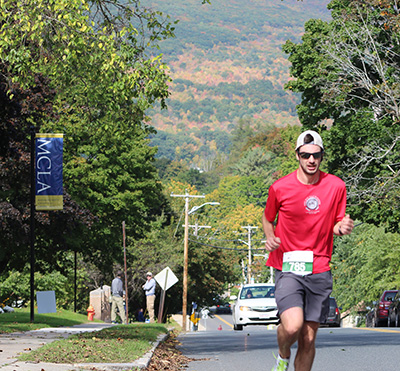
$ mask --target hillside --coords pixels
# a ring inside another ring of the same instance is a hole
[[[216,0],[209,4],[202,5],[200,0],[159,0],[151,2],[151,6],[170,15],[172,19],[179,19],[175,32],[176,38],[162,42],[161,50],[171,71],[171,95],[167,102],[168,110],[162,111],[155,109],[148,112],[153,126],[158,130],[158,134],[152,138],[152,145],[159,146],[159,157],[184,159],[201,168],[205,168],[204,163],[207,158],[229,153],[230,139],[229,133],[236,127],[241,120],[254,127],[262,127],[269,124],[279,126],[298,123],[295,107],[299,97],[282,89],[289,77],[289,64],[286,56],[281,50],[281,45],[288,39],[299,41],[304,28],[304,24],[310,17],[328,19],[330,14],[326,7],[328,0],[309,0],[305,1],[285,0],[249,0],[245,2],[238,0]]]

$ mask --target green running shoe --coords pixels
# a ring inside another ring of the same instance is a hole
[[[281,358],[278,354],[278,357],[273,356],[276,358],[276,364],[271,371],[285,371],[289,369],[289,359],[285,359]]]

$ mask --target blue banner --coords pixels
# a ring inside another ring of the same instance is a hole
[[[63,134],[36,134],[36,148],[35,171],[36,177],[35,200],[36,210],[40,211],[55,210],[63,210]]]

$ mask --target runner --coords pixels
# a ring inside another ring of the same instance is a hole
[[[270,188],[268,197],[262,220],[266,240],[265,249],[270,252],[267,265],[275,268],[276,300],[281,322],[277,329],[277,336],[279,351],[273,371],[281,371],[288,370],[292,345],[297,341],[298,348],[294,363],[295,371],[307,371],[311,370],[315,354],[315,342],[319,324],[327,317],[329,306],[329,296],[332,290],[332,278],[329,265],[333,247],[333,234],[340,236],[350,234],[354,226],[353,220],[345,214],[346,204],[346,190],[344,182],[337,177],[323,172],[319,169],[324,153],[323,143],[319,134],[308,129],[297,138],[296,155],[299,165],[297,170],[275,182]],[[278,214],[276,228],[274,223]]]

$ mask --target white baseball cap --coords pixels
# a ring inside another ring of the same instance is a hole
[[[312,144],[317,145],[323,150],[324,150],[322,139],[320,135],[316,132],[311,130],[308,130],[302,133],[301,133],[297,140],[296,148],[296,152],[301,146],[308,144]],[[312,136],[307,138],[306,138],[308,134],[309,135]]]
[[[147,272],[146,275],[147,276],[152,276],[152,273],[151,272]]]

